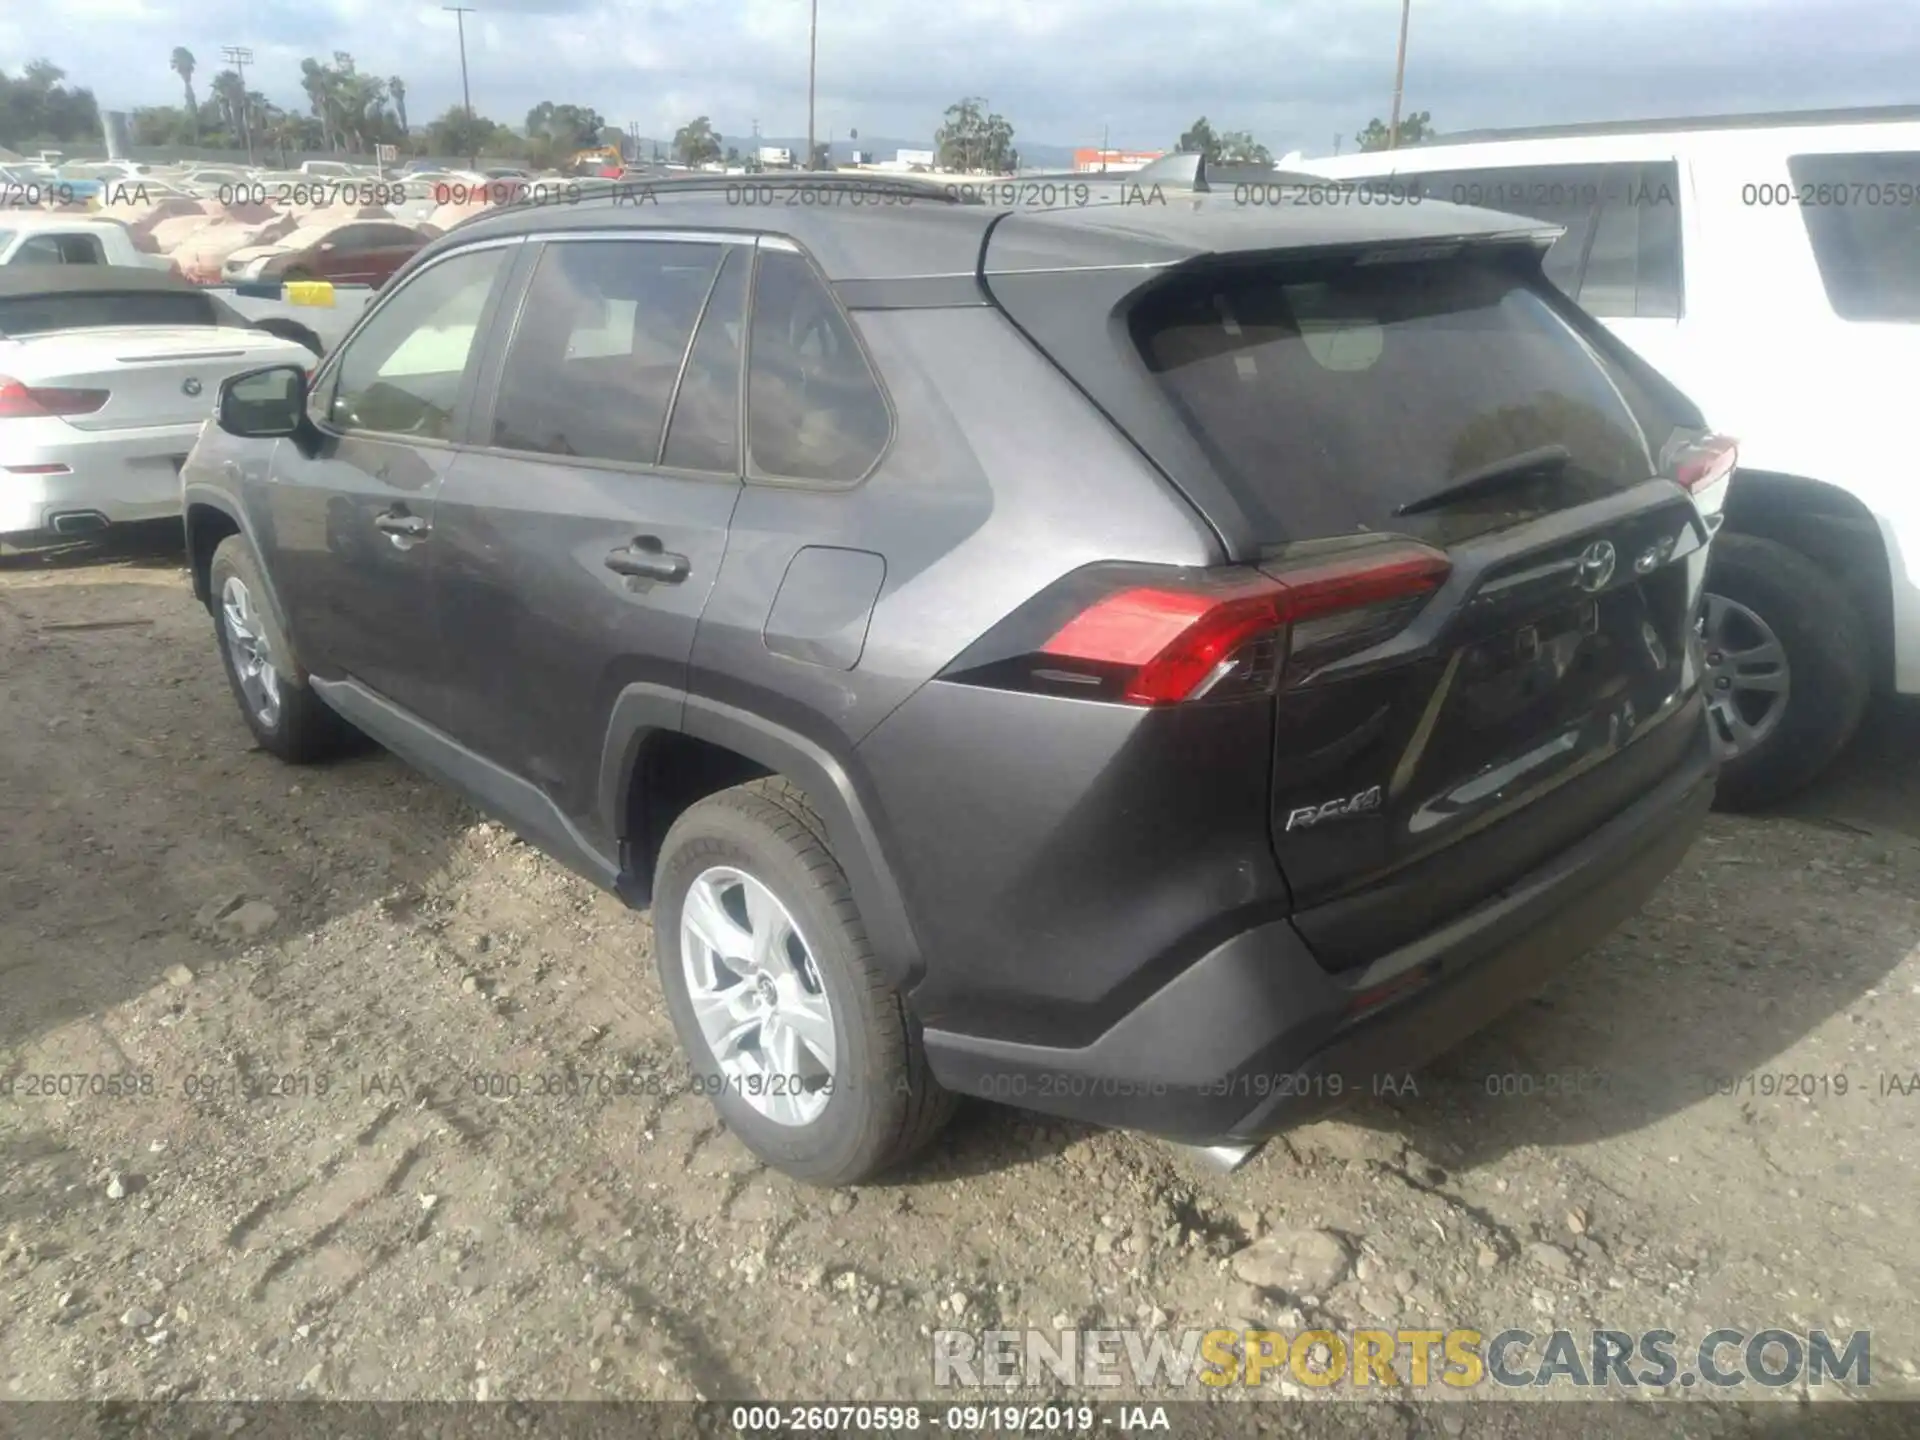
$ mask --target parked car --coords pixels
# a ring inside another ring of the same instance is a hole
[[[1704,622],[1715,720],[1727,758],[1719,792],[1725,805],[1765,806],[1808,784],[1847,746],[1874,691],[1920,695],[1920,488],[1878,439],[1879,419],[1903,413],[1920,354],[1920,106],[1899,110],[1743,117],[1511,133],[1307,163],[1328,178],[1365,180],[1548,220],[1567,228],[1546,261],[1547,274],[1740,438],[1740,452],[1710,578]]]
[[[178,473],[225,377],[269,364],[313,363],[303,348],[255,328],[216,298],[148,268],[26,265],[0,269],[0,528],[9,537],[75,533],[175,514],[180,503]]]
[[[261,747],[294,763],[327,756],[356,728],[451,783],[565,863],[651,912],[663,996],[696,1078],[734,1134],[771,1165],[815,1182],[856,1182],[916,1152],[962,1093],[1237,1151],[1314,1108],[1402,1073],[1514,1002],[1635,910],[1687,850],[1711,802],[1714,762],[1694,629],[1712,527],[1693,495],[1724,480],[1725,451],[1689,401],[1543,278],[1550,228],[1455,206],[1256,212],[1217,194],[1036,212],[927,194],[914,207],[766,207],[748,228],[717,180],[663,185],[654,207],[602,196],[477,216],[430,245],[314,374],[285,365],[232,379],[184,475],[191,572],[246,724]]]
[[[167,269],[165,257],[141,250],[131,230],[118,220],[45,212],[0,212],[0,267],[55,265],[110,266]]]
[[[223,277],[231,281],[323,279],[339,282],[380,285],[427,243],[427,237],[414,228],[389,221],[363,219],[306,225],[269,244],[245,247],[232,253],[223,264]]]

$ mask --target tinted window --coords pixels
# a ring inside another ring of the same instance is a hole
[[[1517,271],[1485,259],[1370,266],[1341,262],[1195,277],[1150,295],[1132,317],[1135,339],[1186,423],[1279,540],[1411,526],[1393,514],[1398,505],[1435,492],[1471,470],[1552,444],[1566,446],[1573,462],[1555,477],[1504,491],[1483,506],[1450,507],[1443,522],[1450,534],[1484,529],[1641,483],[1655,471],[1644,430],[1622,397],[1626,377],[1613,375]]]
[[[1680,242],[1677,165],[1669,162],[1520,167],[1438,172],[1421,177],[1422,192],[1428,197],[1515,213],[1567,227],[1543,263],[1549,279],[1596,315],[1604,317],[1677,317],[1680,313]]]
[[[87,234],[40,234],[30,236],[23,242],[10,263],[21,264],[105,264],[106,260],[100,240],[95,236]]]
[[[1575,291],[1582,306],[1599,317],[1673,318],[1679,316],[1679,223],[1676,165],[1609,166],[1602,184],[1593,236]]]
[[[749,451],[754,471],[766,476],[824,482],[851,483],[861,479],[884,451],[892,427],[888,407],[844,314],[805,258],[793,252],[769,250],[761,253],[753,303],[748,382]]]
[[[1797,203],[1811,240],[1825,290],[1835,314],[1851,320],[1920,321],[1920,152],[1906,152],[1793,156],[1788,163]]]
[[[458,254],[420,271],[375,312],[347,344],[333,373],[333,393],[326,412],[331,423],[342,428],[368,430],[442,440],[457,437],[456,404],[483,310],[510,252],[499,248]]]
[[[721,245],[638,241],[549,242],[541,256],[508,351],[495,409],[492,443],[507,449],[646,464],[657,463],[666,416],[693,331],[723,255]]]
[[[208,326],[223,323],[223,313],[208,297],[187,293],[153,292],[78,292],[38,296],[12,296],[0,298],[0,334],[24,335],[72,329],[112,326]]]
[[[675,401],[661,463],[671,467],[733,474],[738,472],[740,368],[748,282],[753,256],[747,246],[731,246],[700,324]]]

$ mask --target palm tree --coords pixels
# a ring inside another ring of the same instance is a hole
[[[196,61],[191,51],[184,47],[174,47],[169,67],[182,78],[185,93],[187,117],[192,128],[192,134],[197,144],[198,136],[198,109],[192,82]]]
[[[309,101],[313,115],[320,120],[322,129],[322,147],[328,150],[334,150],[332,114],[329,102],[329,73],[312,56],[302,60],[302,88]]]
[[[388,90],[396,110],[398,125],[401,133],[400,137],[404,147],[409,134],[406,109],[406,87],[402,77],[394,76],[388,80]]]

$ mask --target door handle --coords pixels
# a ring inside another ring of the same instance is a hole
[[[605,559],[606,568],[624,576],[674,583],[684,581],[690,572],[690,561],[686,555],[665,551],[657,537],[644,536],[636,539],[631,546],[611,551]]]
[[[431,527],[427,519],[409,514],[388,512],[375,516],[374,523],[376,528],[391,535],[417,539],[427,535]]]

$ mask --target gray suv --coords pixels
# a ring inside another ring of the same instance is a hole
[[[1504,1009],[1634,911],[1685,852],[1710,805],[1714,776],[1694,627],[1712,524],[1695,500],[1725,449],[1691,405],[1541,276],[1551,230],[1447,204],[1252,205],[1214,189],[1083,188],[1043,210],[1000,185],[978,192],[801,177],[743,185],[695,182],[487,212],[426,247],[315,373],[275,367],[231,380],[183,478],[192,574],[248,727],[278,757],[308,763],[365,734],[450,784],[577,872],[651,913],[660,982],[698,1084],[749,1149],[797,1178],[849,1184],[909,1158],[965,1095],[1240,1149],[1430,1057]]]

